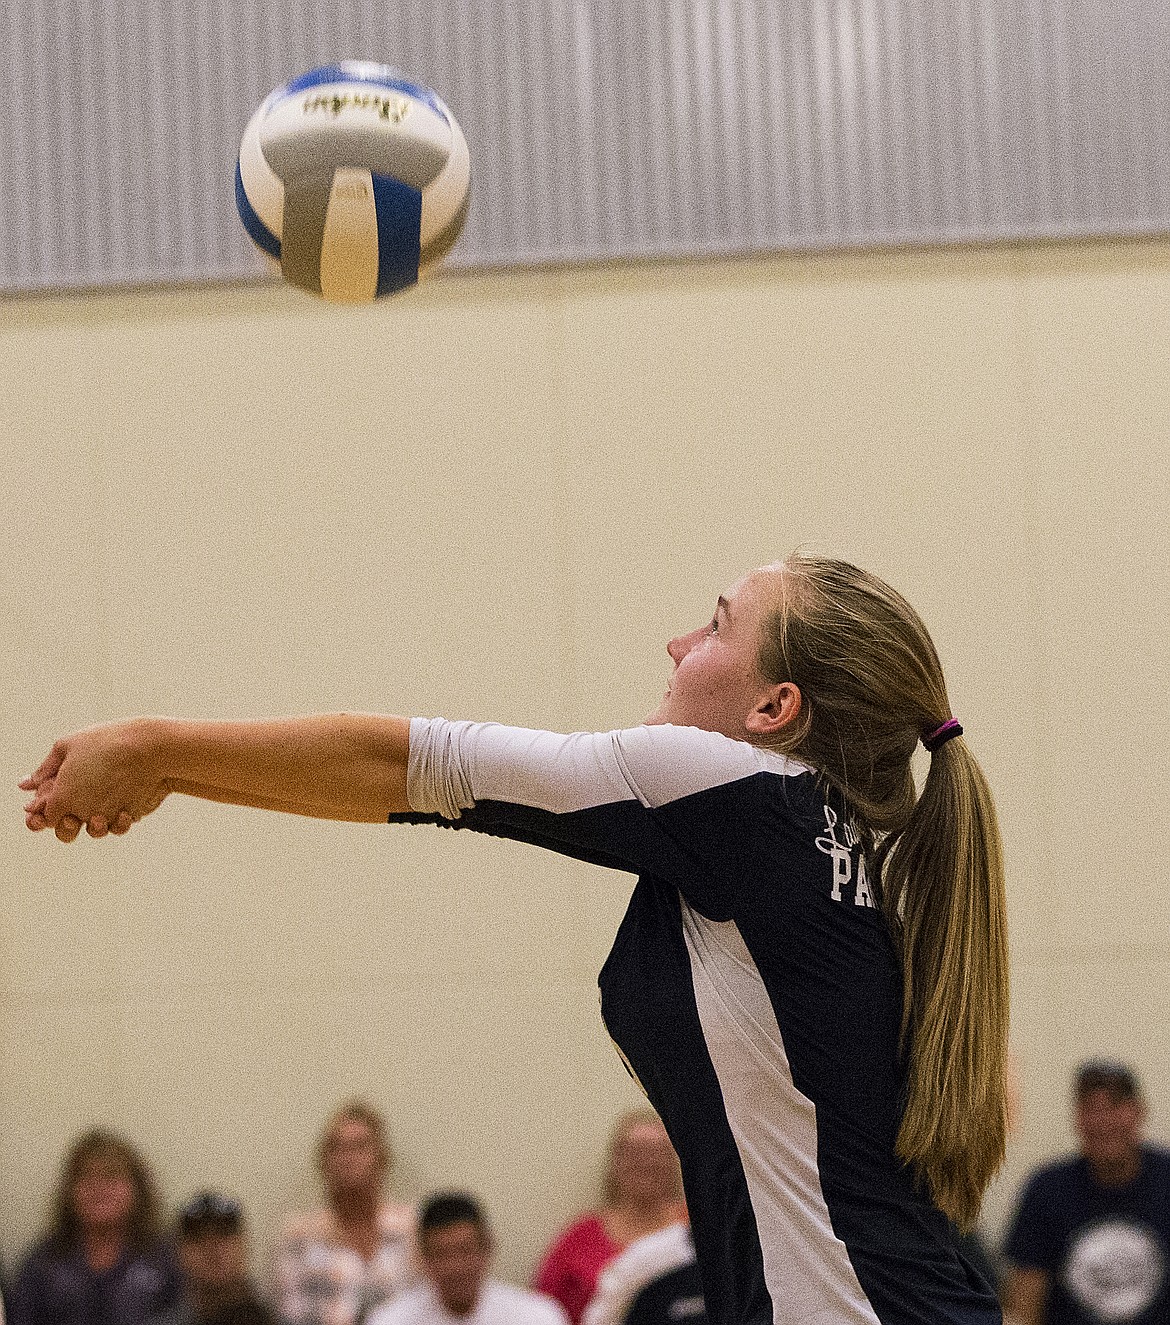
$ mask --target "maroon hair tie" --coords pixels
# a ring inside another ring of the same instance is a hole
[[[951,717],[934,730],[921,738],[924,746],[929,752],[933,753],[949,740],[963,734],[963,728],[957,719]]]

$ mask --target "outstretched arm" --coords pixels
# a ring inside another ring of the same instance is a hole
[[[406,771],[409,748],[409,719],[359,714],[336,714],[272,720],[229,722],[142,718],[87,729],[58,741],[38,769],[19,785],[33,794],[25,809],[27,826],[35,831],[51,828],[61,841],[72,841],[84,826],[93,837],[124,832],[174,791],[222,802],[354,822],[384,822],[389,813],[408,811]]]

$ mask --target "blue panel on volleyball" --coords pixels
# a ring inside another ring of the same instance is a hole
[[[371,174],[377,221],[379,258],[377,284],[377,296],[390,294],[414,284],[418,278],[422,199],[421,193],[396,179],[376,174]]]
[[[237,160],[235,175],[235,196],[238,213],[248,233],[256,245],[279,262],[281,255],[280,241],[264,223],[251,205],[244,187],[240,167]]]

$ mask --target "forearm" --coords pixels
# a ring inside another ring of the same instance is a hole
[[[341,820],[380,823],[388,814],[410,809],[405,792],[410,725],[408,719],[349,713],[246,722],[220,722],[143,718],[90,728],[58,740],[40,766],[18,785],[33,794],[25,807],[26,825],[35,832],[51,828],[60,841],[72,842],[84,826],[92,837],[123,833],[175,791],[217,801]]]
[[[406,768],[409,749],[409,720],[404,718],[342,713],[280,719],[234,722],[148,719],[143,735],[167,789],[212,800],[327,818],[364,822],[384,822],[389,813],[409,810],[406,794]]]

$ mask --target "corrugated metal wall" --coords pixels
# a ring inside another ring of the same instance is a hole
[[[390,62],[439,90],[458,115],[471,147],[475,187],[472,214],[453,261],[490,264],[848,245],[1168,231],[1170,227],[1170,8],[1166,0],[574,0],[496,0],[489,6],[382,0],[174,0],[6,0],[0,15],[0,58],[6,94],[0,149],[0,289],[234,277],[260,269],[233,211],[232,175],[239,136],[252,110],[271,87],[316,64],[348,56]]]

